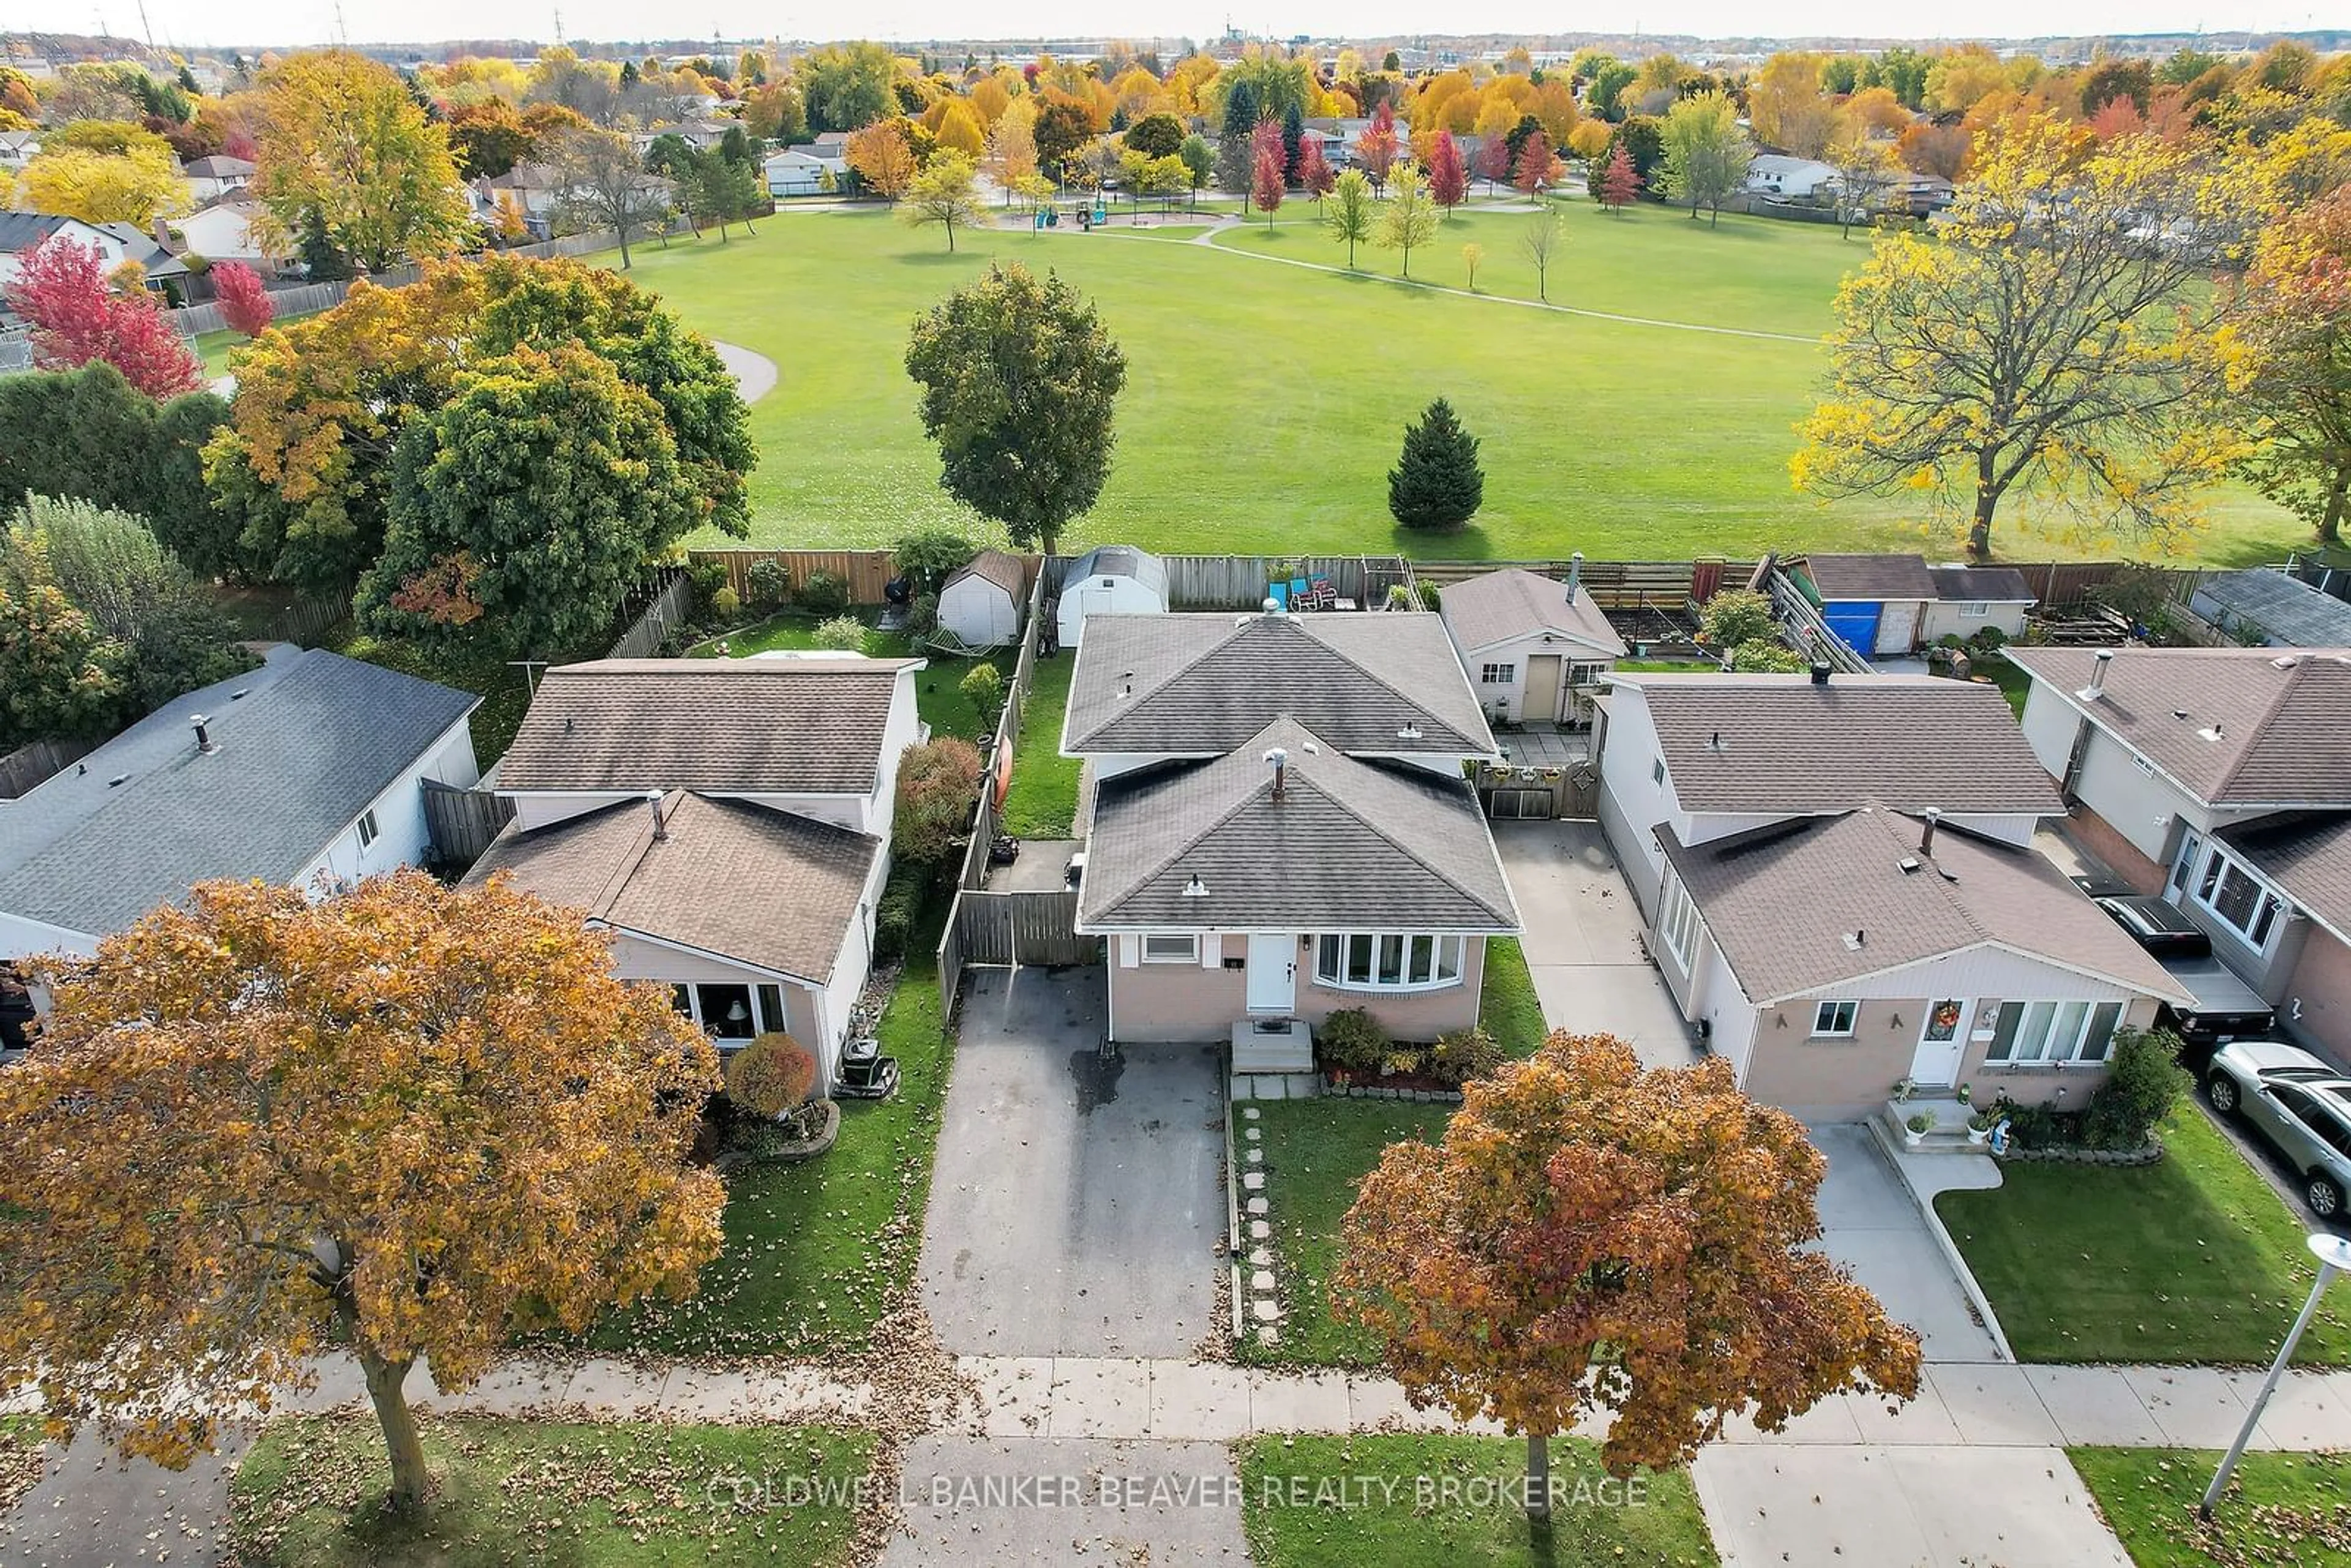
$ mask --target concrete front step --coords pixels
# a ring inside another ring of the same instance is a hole
[[[1972,1139],[1967,1125],[1977,1109],[1950,1097],[1916,1097],[1907,1102],[1887,1101],[1882,1110],[1882,1124],[1891,1135],[1891,1146],[1909,1154],[1982,1154],[1988,1152],[1986,1144]],[[1914,1138],[1907,1125],[1911,1117],[1923,1114],[1932,1118],[1934,1124],[1921,1136]]]

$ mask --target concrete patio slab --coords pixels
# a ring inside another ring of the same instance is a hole
[[[2068,1446],[2163,1446],[2165,1439],[2160,1425],[2144,1405],[2121,1368],[2089,1366],[2033,1366],[2025,1368],[2026,1378]]]
[[[2003,1359],[1927,1219],[1869,1131],[1858,1123],[1808,1125],[1807,1132],[1827,1158],[1829,1167],[1817,1200],[1823,1230],[1821,1246],[1876,1295],[1891,1317],[1918,1331],[1928,1363],[1997,1363]]]

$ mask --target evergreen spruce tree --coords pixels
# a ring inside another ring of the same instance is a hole
[[[1220,189],[1246,195],[1249,190],[1254,172],[1252,140],[1259,116],[1258,95],[1254,84],[1245,79],[1235,82],[1227,92],[1221,120],[1216,160],[1217,183]]]
[[[1292,102],[1284,110],[1281,125],[1285,183],[1293,185],[1299,183],[1304,122],[1301,110],[1299,104]]]
[[[1479,441],[1462,427],[1447,400],[1439,397],[1427,407],[1419,423],[1406,426],[1399,465],[1389,473],[1389,508],[1399,524],[1409,528],[1449,528],[1460,527],[1475,514],[1482,501],[1483,475],[1478,462]]]

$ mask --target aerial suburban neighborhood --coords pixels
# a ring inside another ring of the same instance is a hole
[[[1506,3],[1443,34],[1402,10],[1209,18],[1140,7],[694,16],[145,0],[135,16],[0,17],[0,1555],[42,1568],[978,1563],[1888,1568],[2351,1568],[2351,31],[2336,18],[1997,0],[1963,16],[1694,0],[1573,31]]]

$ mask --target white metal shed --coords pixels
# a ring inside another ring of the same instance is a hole
[[[1121,613],[1165,613],[1168,609],[1168,573],[1164,560],[1131,546],[1102,546],[1071,562],[1062,579],[1057,622],[1058,641],[1062,647],[1075,648],[1080,643],[1084,617],[1092,614]]]
[[[938,625],[966,645],[976,649],[999,646],[1018,639],[1026,574],[1019,558],[991,549],[983,550],[948,577],[939,591]]]

